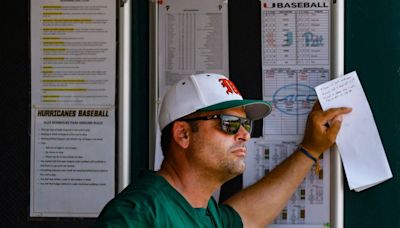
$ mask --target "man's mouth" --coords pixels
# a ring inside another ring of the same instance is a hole
[[[236,156],[245,157],[247,152],[246,148],[244,147],[236,147],[238,148],[234,148],[231,152],[232,153],[236,155]]]

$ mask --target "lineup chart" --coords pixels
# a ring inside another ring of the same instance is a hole
[[[304,125],[306,117],[316,100],[316,95],[313,88],[318,85],[329,80],[329,66],[330,62],[329,53],[329,28],[329,1],[311,2],[305,3],[293,1],[282,2],[272,1],[265,1],[262,7],[262,49],[263,83],[263,99],[272,102],[274,106],[274,110],[270,116],[264,120],[264,135],[273,135],[302,134],[304,130]]]
[[[317,99],[314,87],[328,81],[330,76],[330,0],[313,1],[283,0],[264,0],[261,5],[262,77],[262,83],[263,99],[272,103],[273,109],[270,115],[263,120],[263,139],[252,145],[256,156],[249,157],[251,166],[245,176],[244,183],[251,184],[269,172],[282,161],[295,151],[303,136],[308,115]],[[316,174],[313,168],[291,198],[281,213],[269,227],[277,228],[302,227],[324,227],[329,224],[329,181],[329,154],[324,154],[324,158],[320,161],[323,166],[323,172]]]

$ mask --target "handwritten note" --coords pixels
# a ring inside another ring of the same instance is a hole
[[[386,156],[370,107],[356,72],[352,72],[348,74],[315,87],[316,92],[323,110],[336,107],[352,107],[352,112],[344,116],[341,129],[337,137],[336,143],[342,159],[348,183],[351,190],[361,191],[392,178],[392,174]]]
[[[342,77],[331,82],[332,85],[325,85],[327,84],[322,85],[319,89],[321,92],[321,97],[320,99],[325,101],[326,102],[331,102],[338,99],[339,98],[347,95],[351,93],[355,87],[355,78],[353,77]]]

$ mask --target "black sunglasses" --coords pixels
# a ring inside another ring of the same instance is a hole
[[[215,114],[217,115],[212,115],[208,116],[193,118],[184,119],[180,119],[180,121],[188,121],[205,120],[220,119],[220,124],[221,130],[228,134],[232,135],[236,134],[239,130],[242,125],[250,135],[252,130],[253,121],[247,118],[244,118],[231,115],[221,114]]]

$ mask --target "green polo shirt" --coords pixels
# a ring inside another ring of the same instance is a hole
[[[99,216],[94,227],[172,227],[177,228],[200,227],[230,227],[234,228],[243,226],[240,216],[233,208],[227,205],[218,205],[213,197],[209,200],[207,208],[193,208],[180,193],[175,190],[164,178],[151,171],[147,171],[140,174],[139,180],[135,184],[131,184],[106,205]]]

